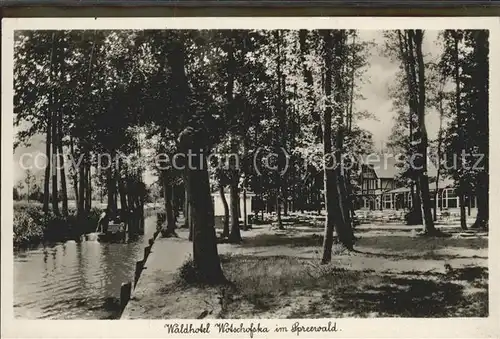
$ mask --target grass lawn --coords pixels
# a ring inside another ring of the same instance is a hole
[[[234,286],[205,287],[188,284],[178,278],[158,291],[157,299],[162,301],[149,310],[148,317],[157,318],[318,318],[341,317],[488,317],[488,289],[487,234],[481,233],[463,236],[458,227],[448,226],[442,231],[452,234],[447,238],[431,238],[419,236],[405,226],[384,229],[383,225],[364,226],[357,234],[356,252],[346,252],[335,244],[331,264],[320,265],[322,237],[322,229],[306,223],[287,223],[287,229],[279,231],[269,225],[259,225],[248,231],[242,231],[243,243],[239,245],[218,244],[224,273]]]

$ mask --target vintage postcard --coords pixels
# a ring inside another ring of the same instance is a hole
[[[400,337],[499,338],[499,283],[498,179],[494,174],[500,163],[495,149],[499,134],[500,24],[498,18],[245,18],[11,18],[2,20],[2,268],[2,337],[232,337],[253,338]]]

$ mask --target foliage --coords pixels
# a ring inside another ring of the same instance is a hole
[[[99,217],[102,211],[96,208],[92,209],[84,222],[79,221],[76,217],[76,210],[70,210],[70,214],[66,217],[54,214],[51,210],[48,214],[43,212],[43,206],[39,203],[16,202],[14,205],[13,238],[14,245],[17,247],[31,245],[35,245],[41,242],[55,242],[67,240],[95,230]]]

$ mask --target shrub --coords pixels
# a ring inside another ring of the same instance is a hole
[[[41,241],[43,239],[44,231],[41,223],[37,223],[30,213],[25,210],[14,213],[14,219],[13,238],[14,244],[19,246]]]
[[[166,222],[166,213],[164,212],[158,212],[157,215],[157,219],[156,228],[157,230],[161,230],[162,229],[162,225]]]
[[[190,255],[178,270],[178,281],[182,284],[193,285],[202,284],[204,280],[197,269],[192,257]]]
[[[77,219],[75,208],[70,208],[68,212],[68,216],[57,215],[51,211],[47,213],[43,213],[43,205],[38,203],[16,202],[14,205],[14,221],[13,219],[14,245],[17,247],[28,245],[34,245],[44,241],[56,242],[73,238],[77,238],[83,234],[95,231],[96,226],[101,213],[101,209],[93,207],[83,222]]]

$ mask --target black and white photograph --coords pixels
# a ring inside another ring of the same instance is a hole
[[[318,337],[386,334],[493,337],[500,334],[492,318],[498,317],[498,289],[492,292],[491,270],[498,269],[498,255],[490,240],[490,215],[494,225],[497,194],[494,177],[496,120],[498,92],[498,21],[493,18],[435,18],[431,20],[379,18],[370,24],[370,18],[332,19],[266,18],[156,19],[104,19],[3,19],[2,36],[2,303],[2,324],[7,337],[31,333],[15,321],[36,320],[37,336],[59,333],[86,335],[108,324],[123,336],[150,335],[156,330],[161,336]],[[98,325],[75,324],[79,330],[43,324],[45,320],[95,320]],[[158,320],[136,326],[128,320]],[[427,324],[432,318],[450,322]]]

